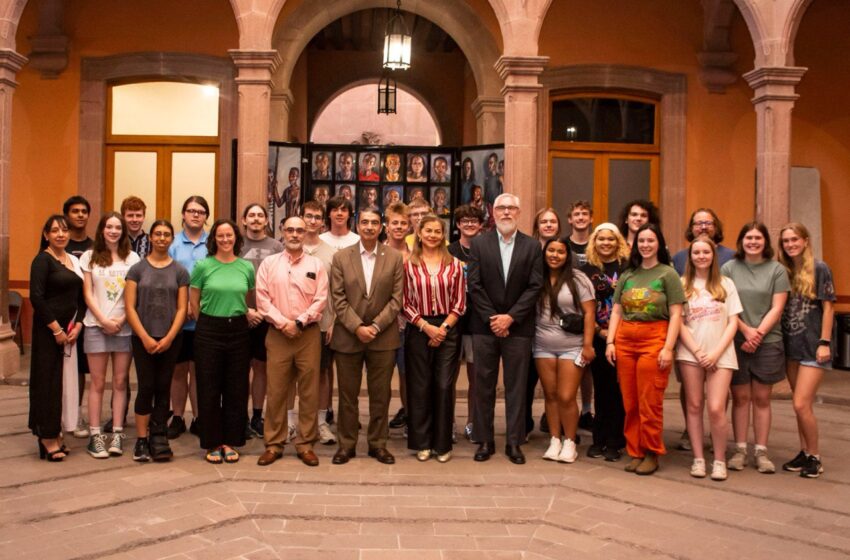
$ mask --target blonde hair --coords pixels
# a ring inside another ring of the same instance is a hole
[[[596,240],[600,231],[608,231],[613,234],[617,242],[616,258],[618,262],[623,263],[627,262],[629,258],[630,250],[626,241],[622,234],[614,224],[608,223],[603,223],[596,227],[589,238],[586,250],[586,257],[587,263],[598,268],[602,268],[604,263],[602,262],[601,258],[596,249]]]
[[[408,261],[417,266],[421,264],[422,245],[421,238],[421,232],[426,223],[439,222],[443,237],[442,242],[438,246],[437,251],[441,253],[442,263],[445,265],[449,265],[453,262],[454,258],[449,252],[445,242],[447,235],[446,226],[442,219],[433,214],[426,214],[421,220],[416,232],[411,253]]]
[[[787,270],[791,281],[792,293],[799,294],[809,299],[816,299],[815,282],[815,271],[814,258],[810,242],[810,235],[806,227],[800,223],[793,222],[784,226],[779,233],[779,243],[778,260]],[[782,235],[786,230],[790,230],[804,239],[806,243],[801,256],[802,266],[797,268],[792,258],[787,255],[782,244]]]
[[[710,266],[705,288],[714,300],[720,302],[725,302],[727,294],[725,289],[722,285],[722,278],[717,258],[716,244],[711,239],[706,236],[700,236],[692,241],[689,246],[684,276],[682,278],[682,282],[686,298],[690,299],[695,293],[694,282],[696,274],[696,269],[693,264],[691,257],[693,246],[698,243],[705,243],[710,247],[712,254],[712,261]]]

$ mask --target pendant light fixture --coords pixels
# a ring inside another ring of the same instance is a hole
[[[410,67],[411,59],[411,48],[412,40],[401,11],[401,0],[397,0],[397,8],[390,18],[386,27],[383,58],[383,68],[389,70],[406,70]]]
[[[385,71],[382,76],[379,82],[378,93],[378,114],[397,114],[397,87],[396,80],[392,77],[390,73]]]

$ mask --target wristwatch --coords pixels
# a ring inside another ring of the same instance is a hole
[[[820,346],[825,346],[829,347],[831,345],[831,341],[829,340],[824,339],[820,339],[817,344],[820,348]]]
[[[296,319],[294,322],[299,331],[304,329],[304,327],[303,323],[299,320]]]
[[[449,331],[452,329],[452,326],[446,322],[445,322],[440,326],[448,332]]]

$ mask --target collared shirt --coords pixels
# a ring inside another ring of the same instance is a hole
[[[319,259],[303,252],[294,258],[288,251],[269,256],[263,260],[257,272],[256,289],[257,308],[264,316],[266,320],[280,330],[291,321],[299,320],[305,326],[318,321],[327,303],[328,293],[328,276],[323,264]]]
[[[208,237],[208,232],[202,231],[200,238],[197,242],[192,242],[186,235],[184,230],[177,234],[168,251],[169,256],[182,265],[190,275],[190,277],[196,263],[206,258],[207,254],[206,242]],[[183,330],[189,330],[194,331],[195,327],[195,321],[187,319],[183,326]]]
[[[371,284],[375,266],[377,254],[378,245],[375,246],[372,251],[367,251],[361,242],[359,243],[360,249],[360,255],[364,273],[364,277],[366,285],[366,296],[370,295]]]
[[[148,234],[143,231],[135,238],[128,236],[131,243],[132,250],[137,253],[142,260],[151,253],[152,248]]]
[[[305,254],[318,258],[322,262],[329,279],[333,256],[337,251],[327,243],[319,239],[318,244],[313,246],[303,245],[303,250]],[[320,331],[327,332],[333,325],[335,316],[333,310],[333,305],[327,304],[319,321]]]
[[[404,265],[405,274],[403,308],[404,315],[414,326],[422,316],[448,315],[453,313],[456,317],[460,317],[466,312],[466,282],[463,264],[458,260],[453,258],[450,265],[441,263],[438,271],[432,274],[423,261],[417,265],[409,261]]]
[[[497,232],[497,239],[498,239],[505,284],[507,284],[509,269],[513,251],[515,246],[515,242],[518,230],[516,230],[511,236],[508,241],[505,241],[502,235]]]

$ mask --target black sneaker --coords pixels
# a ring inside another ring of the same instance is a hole
[[[806,463],[800,471],[800,476],[807,478],[818,478],[824,471],[821,461],[813,455],[806,456]]]
[[[262,438],[264,437],[264,421],[263,417],[259,416],[254,416],[250,422],[250,426],[252,431],[257,437]]]
[[[407,422],[407,418],[404,407],[401,407],[389,423],[389,428],[398,429],[406,426]]]
[[[794,458],[782,465],[783,470],[791,472],[800,472],[805,466],[807,462],[807,456],[805,452],[801,450]]]
[[[606,447],[603,454],[605,461],[610,462],[616,462],[620,460],[622,454],[620,450],[615,447]]]
[[[151,460],[149,445],[149,440],[146,438],[138,438],[134,447],[133,460],[139,462],[147,462]]]
[[[331,426],[334,422],[334,414],[333,409],[329,407],[327,411],[326,418],[326,423]]]
[[[588,431],[592,431],[594,422],[594,418],[591,412],[586,412],[580,415],[578,423],[578,428]]]
[[[107,420],[102,429],[103,434],[104,433],[113,433],[113,422],[111,418]]]
[[[602,445],[592,444],[587,451],[587,456],[591,458],[598,458],[603,457],[605,449]]]
[[[541,432],[546,433],[550,433],[546,413],[544,412],[541,417],[539,423],[539,428]]]
[[[189,431],[191,434],[199,437],[200,434],[199,429],[197,418],[194,418],[189,428]]]
[[[167,439],[174,439],[178,438],[181,434],[186,432],[186,427],[185,422],[182,416],[173,416],[169,425],[167,429]]]

